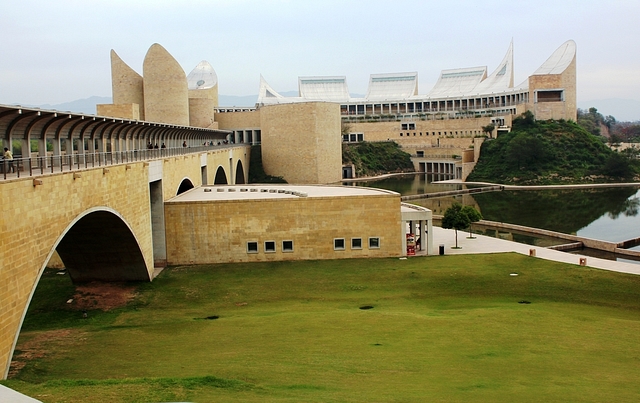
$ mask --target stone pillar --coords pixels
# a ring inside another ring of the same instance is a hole
[[[402,256],[407,256],[407,249],[406,234],[406,230],[407,222],[405,221],[401,221],[401,232],[402,238],[401,236],[402,252]]]

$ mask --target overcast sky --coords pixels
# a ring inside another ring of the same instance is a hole
[[[209,61],[218,74],[220,95],[257,95],[261,74],[277,92],[297,90],[298,76],[346,75],[350,93],[365,94],[370,74],[418,71],[419,91],[423,95],[431,89],[443,69],[484,66],[491,72],[503,58],[512,39],[514,44],[515,85],[532,73],[566,40],[573,39],[577,45],[578,101],[612,98],[640,100],[640,0],[579,1],[565,0],[525,2],[506,0],[462,1],[374,0],[358,1],[340,0],[193,0],[22,0],[1,2],[0,12],[0,104],[55,104],[93,96],[111,96],[110,50],[114,49],[129,66],[141,74],[144,55],[153,43],[160,43],[175,57],[187,74],[202,60]]]

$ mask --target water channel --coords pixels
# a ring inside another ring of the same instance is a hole
[[[522,225],[607,241],[618,242],[640,237],[640,184],[635,187],[533,190],[509,190],[425,199],[412,200],[411,203],[424,206],[432,210],[434,214],[443,215],[445,210],[454,202],[473,206],[481,212],[485,220]],[[424,194],[479,187],[475,185],[456,183],[438,183],[433,181],[432,175],[417,174],[389,177],[384,179],[352,183],[354,185],[381,188],[395,191],[403,195]],[[505,233],[490,229],[482,229],[475,232],[539,246],[547,246],[554,244],[553,240],[539,238],[527,234]],[[628,249],[640,251],[640,245]]]

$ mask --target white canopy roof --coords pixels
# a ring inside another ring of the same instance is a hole
[[[417,94],[418,90],[417,72],[409,73],[375,74],[370,75],[368,91],[366,96],[366,100],[375,100],[402,99],[409,98]]]
[[[212,88],[218,83],[218,79],[216,74],[212,66],[208,62],[203,60],[191,71],[187,77],[188,89],[192,90],[199,89],[207,89]]]
[[[458,96],[472,93],[474,88],[483,80],[487,77],[487,67],[475,67],[473,68],[463,68],[459,69],[443,70],[435,86],[427,95],[428,97],[439,98],[454,96]]]
[[[488,94],[501,92],[513,88],[513,78],[514,74],[513,59],[513,43],[512,41],[507,52],[503,59],[495,70],[491,74],[491,75],[475,86],[472,90],[472,94]]]
[[[569,65],[575,57],[576,53],[576,45],[573,40],[569,40],[564,43],[549,57],[546,62],[533,73],[533,75],[561,74]]]
[[[312,77],[299,77],[299,93],[300,97],[306,100],[327,101],[343,102],[347,101],[350,97],[346,81],[346,77],[342,76],[333,76],[321,77],[316,76]]]

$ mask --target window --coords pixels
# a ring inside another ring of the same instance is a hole
[[[348,133],[350,134],[346,134],[342,135],[342,141],[345,142],[360,142],[364,141],[364,133]]]
[[[401,129],[404,130],[408,130],[408,124],[401,124]]]
[[[285,252],[293,252],[293,241],[291,240],[284,240],[286,241],[282,241],[282,251]]]
[[[258,242],[256,242],[250,241],[252,242],[247,242],[247,253],[258,253]]]
[[[380,248],[380,239],[377,237],[370,237],[369,240],[369,249],[376,249]]]
[[[536,102],[558,102],[563,101],[564,95],[562,90],[538,90],[536,93]]]
[[[334,250],[345,250],[345,239],[343,238],[335,238],[334,241]]]
[[[408,130],[415,130],[415,123],[409,123],[408,126]]]
[[[418,150],[417,153],[417,157],[421,158],[424,157],[424,151],[422,150]]]
[[[360,238],[352,238],[351,241],[351,249],[362,249],[362,239]]]
[[[265,253],[272,253],[276,252],[276,245],[275,241],[265,241],[264,246]]]

